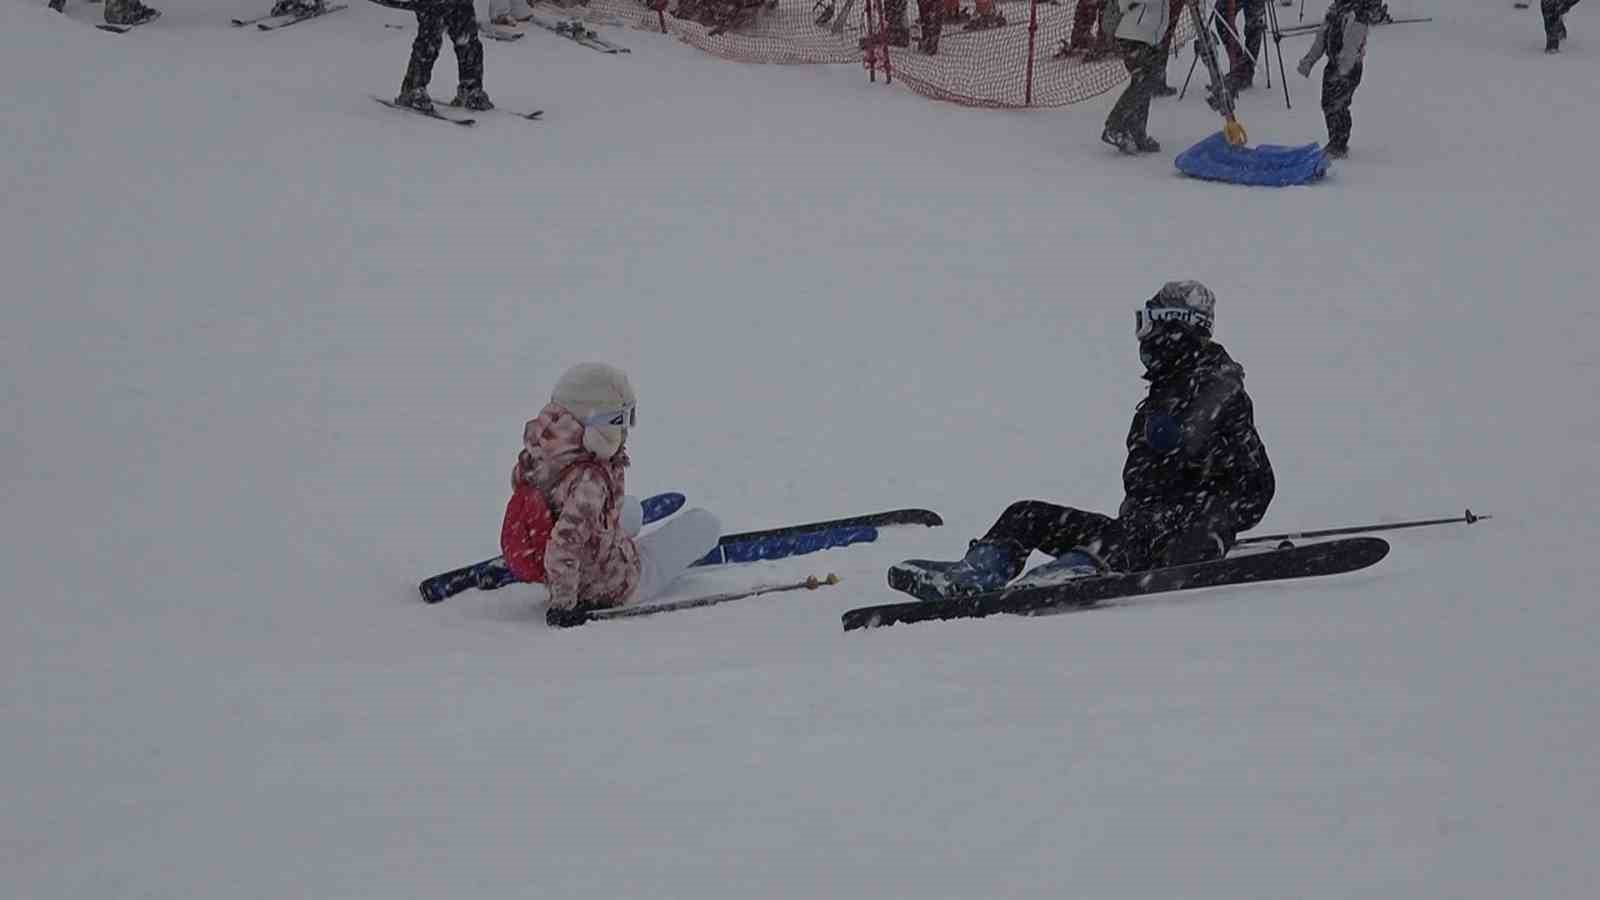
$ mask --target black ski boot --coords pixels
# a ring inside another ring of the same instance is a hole
[[[469,88],[459,86],[456,95],[450,102],[451,107],[464,107],[469,110],[480,111],[487,111],[496,108],[481,86],[480,86]]]
[[[323,4],[323,0],[276,0],[270,11],[270,15],[274,17],[285,16],[301,16],[310,15],[321,11]]]
[[[104,20],[107,24],[122,26],[134,26],[146,23],[160,16],[160,11],[144,5],[137,0],[106,0],[104,16]]]
[[[1136,140],[1130,135],[1107,127],[1102,131],[1101,141],[1128,155],[1133,155],[1140,152]]]
[[[434,113],[435,109],[426,87],[407,87],[403,86],[401,91],[394,101],[396,105],[410,108],[425,113]]]

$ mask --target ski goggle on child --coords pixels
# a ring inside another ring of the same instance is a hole
[[[636,406],[628,405],[616,409],[598,412],[585,417],[581,421],[585,426],[600,427],[624,427],[631,428],[636,425]]]
[[[1212,317],[1203,311],[1188,307],[1154,308],[1142,307],[1136,311],[1136,336],[1141,341],[1151,336],[1159,323],[1169,323],[1198,328],[1208,335],[1212,327]]]

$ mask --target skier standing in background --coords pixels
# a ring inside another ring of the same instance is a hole
[[[1150,101],[1165,80],[1167,53],[1163,46],[1170,19],[1169,0],[1136,0],[1127,4],[1114,33],[1119,41],[1125,66],[1130,74],[1130,82],[1116,102],[1107,118],[1101,139],[1126,154],[1160,152],[1160,144],[1147,134]]]
[[[1564,17],[1580,0],[1542,0],[1541,9],[1543,15],[1546,37],[1545,53],[1559,53],[1560,42],[1567,38],[1567,30],[1564,23]]]
[[[1386,6],[1379,0],[1334,0],[1307,53],[1296,67],[1302,76],[1308,77],[1317,60],[1326,55],[1328,59],[1324,72],[1321,99],[1329,136],[1326,152],[1332,157],[1345,158],[1354,121],[1350,109],[1354,93],[1362,81],[1369,28],[1387,14]]]
[[[1136,314],[1136,334],[1150,389],[1137,407],[1126,442],[1128,454],[1123,473],[1125,498],[1116,518],[1036,500],[1013,502],[983,537],[972,542],[962,561],[907,560],[889,569],[889,585],[924,600],[948,599],[1001,589],[1022,571],[1031,552],[1038,550],[1058,558],[1029,572],[1017,584],[1040,584],[1107,571],[1131,572],[1222,558],[1233,546],[1239,533],[1260,523],[1275,493],[1275,476],[1253,422],[1253,405],[1243,386],[1244,371],[1212,337],[1216,299],[1209,289],[1195,281],[1167,282]]]
[[[427,91],[433,68],[441,47],[443,33],[448,31],[454,47],[459,72],[457,93],[450,105],[481,111],[495,108],[483,88],[483,52],[472,0],[414,0],[410,7],[416,16],[418,25],[408,66],[396,104],[427,112],[433,112],[433,103]]]

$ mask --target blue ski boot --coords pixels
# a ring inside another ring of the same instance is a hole
[[[972,542],[965,557],[958,561],[906,560],[888,569],[888,582],[890,587],[926,601],[953,599],[1000,589],[1021,570],[1029,552],[1016,543],[978,540]]]

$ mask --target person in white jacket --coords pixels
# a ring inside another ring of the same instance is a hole
[[[1147,132],[1150,102],[1164,82],[1167,53],[1163,45],[1170,20],[1170,0],[1132,0],[1122,4],[1122,12],[1114,33],[1120,45],[1125,66],[1130,74],[1130,82],[1108,115],[1101,140],[1128,154],[1160,152],[1161,146]]]
[[[1318,60],[1325,55],[1329,58],[1324,71],[1321,101],[1329,136],[1325,151],[1330,157],[1345,158],[1354,121],[1350,109],[1354,92],[1361,82],[1369,28],[1386,14],[1386,6],[1379,0],[1335,0],[1329,8],[1309,50],[1296,68],[1306,78]]]

